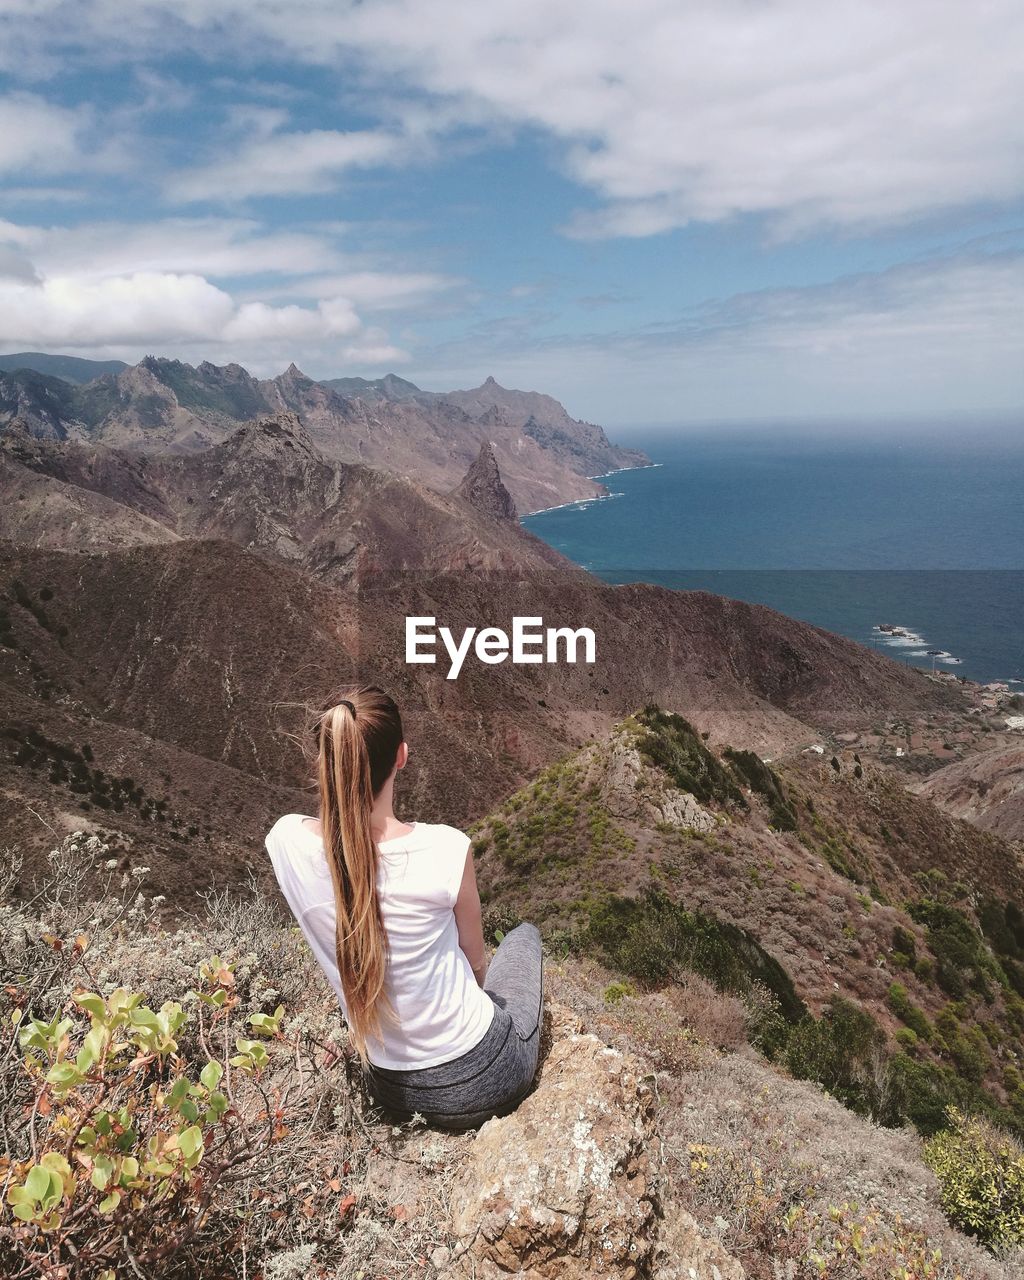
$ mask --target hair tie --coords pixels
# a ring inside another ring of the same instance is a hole
[[[356,717],[356,709],[350,700],[340,699],[337,705],[346,707],[354,718]]]

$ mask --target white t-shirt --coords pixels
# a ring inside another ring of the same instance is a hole
[[[495,1010],[490,998],[477,984],[468,960],[460,946],[453,908],[461,886],[470,840],[465,834],[450,826],[416,823],[408,834],[379,843],[378,888],[381,913],[390,948],[385,987],[395,1017],[392,1021],[382,1009],[382,1035],[367,1039],[367,1056],[372,1064],[387,1069],[416,1070],[451,1061],[477,1045],[489,1027]],[[331,983],[347,1018],[347,1010],[336,962],[336,914],[333,887],[321,837],[296,813],[280,818],[265,839],[280,888],[316,958]]]

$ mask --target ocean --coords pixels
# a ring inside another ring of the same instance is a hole
[[[1024,442],[980,443],[970,437],[927,441],[918,436],[860,436],[850,429],[827,443],[774,430],[770,433],[709,436],[664,431],[633,435],[623,442],[643,448],[656,465],[602,477],[614,496],[573,504],[526,517],[523,524],[565,555],[610,583],[646,581],[678,589],[699,589],[768,606],[883,650],[898,660],[980,681],[1024,681]]]

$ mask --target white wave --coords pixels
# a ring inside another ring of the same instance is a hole
[[[521,522],[529,518],[554,511],[573,508],[585,510],[592,504],[626,496],[621,492],[611,492],[607,494],[597,495],[552,506],[525,513],[519,518]]]
[[[666,465],[659,463],[651,463],[638,466],[617,468],[608,472],[593,476],[588,477],[589,479],[598,480],[629,471],[639,470],[654,469]]]

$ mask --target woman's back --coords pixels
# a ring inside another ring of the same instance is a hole
[[[388,1008],[381,1008],[380,1035],[367,1039],[368,1060],[376,1066],[395,1070],[428,1068],[455,1059],[480,1042],[493,1018],[494,1004],[476,982],[468,960],[460,946],[454,907],[463,879],[470,843],[466,834],[446,825],[416,823],[408,833],[379,843],[377,882],[380,910],[388,942],[385,994]],[[333,884],[321,836],[303,815],[291,814],[279,819],[265,840],[282,892],[348,1016],[348,1011],[336,961],[336,910]]]

